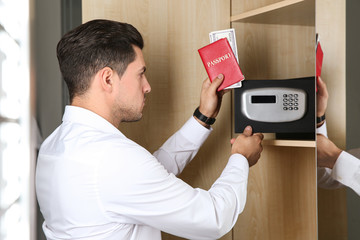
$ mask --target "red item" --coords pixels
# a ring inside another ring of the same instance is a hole
[[[318,83],[318,77],[321,76],[322,65],[323,61],[323,53],[320,42],[317,43],[316,52],[316,92],[318,91],[317,87]]]
[[[316,77],[321,76],[321,72],[323,60],[323,52],[321,47],[320,42],[318,42],[316,52]]]
[[[219,74],[223,74],[224,80],[217,90],[219,91],[245,79],[243,75],[227,39],[226,38],[222,38],[202,48],[198,49],[200,56],[210,80],[211,81],[215,79]]]

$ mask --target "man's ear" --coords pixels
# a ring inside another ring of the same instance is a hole
[[[104,91],[109,92],[111,92],[113,89],[114,80],[115,72],[109,67],[105,67],[100,70],[99,70],[98,74],[100,85]]]

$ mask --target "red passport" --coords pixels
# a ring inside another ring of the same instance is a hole
[[[324,54],[319,40],[319,36],[317,34],[316,36],[316,42],[317,40],[316,49],[316,92],[318,91],[317,87],[318,83],[318,77],[321,76],[321,72],[322,68]]]
[[[321,76],[322,65],[323,61],[323,55],[324,55],[322,50],[320,42],[318,42],[316,49],[316,77]]]
[[[215,79],[221,72],[224,76],[224,80],[217,90],[219,91],[245,79],[243,75],[227,39],[223,38],[197,50],[200,56],[210,80]]]

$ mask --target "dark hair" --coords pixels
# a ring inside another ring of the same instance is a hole
[[[59,42],[57,46],[57,56],[61,72],[69,90],[70,100],[71,102],[76,95],[81,95],[87,91],[90,85],[91,78],[101,69],[107,66],[111,68],[121,76],[125,71],[128,65],[135,60],[136,54],[132,46],[136,46],[142,49],[144,43],[141,35],[136,28],[129,24],[108,20],[103,20],[99,19],[90,21],[83,24],[65,34]]]

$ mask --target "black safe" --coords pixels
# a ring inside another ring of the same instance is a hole
[[[241,88],[236,88],[234,92],[235,133],[242,133],[244,129],[247,125],[251,125],[254,132],[271,133],[276,133],[276,137],[280,139],[315,139],[315,77],[303,77],[305,78],[270,80],[243,80]]]

